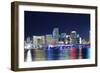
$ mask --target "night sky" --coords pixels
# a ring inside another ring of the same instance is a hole
[[[89,36],[90,26],[90,14],[83,14],[67,13],[63,13],[47,12],[40,12],[28,11],[24,11],[24,17],[25,15],[24,20],[25,24],[24,28],[25,28],[24,30],[25,38],[28,37],[32,37],[34,35],[41,35],[52,34],[53,28],[57,27],[58,29],[59,27],[59,32],[61,33],[66,32],[64,33],[70,34],[71,31],[77,31],[78,34],[82,37]]]

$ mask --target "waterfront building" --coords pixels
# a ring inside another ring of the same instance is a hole
[[[54,28],[53,30],[52,37],[53,35],[53,39],[55,39],[58,43],[59,39],[59,28]]]
[[[70,34],[70,44],[77,44],[77,32],[76,31],[72,31]]]

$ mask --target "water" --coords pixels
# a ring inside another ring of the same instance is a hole
[[[89,59],[90,57],[90,45],[84,45],[86,46],[82,45],[73,45],[75,46],[71,45],[62,45],[60,46],[60,45],[53,47],[47,47],[49,46],[42,48],[40,48],[30,49],[28,53],[27,51],[28,55],[27,58],[23,58],[28,60],[25,60],[25,62],[30,61],[42,61],[57,60],[66,60],[73,59],[71,60],[76,59]],[[27,55],[26,52],[25,54]]]

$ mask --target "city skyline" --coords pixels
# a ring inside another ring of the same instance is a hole
[[[59,34],[63,33],[70,34],[71,31],[77,31],[80,35],[81,37],[88,36],[89,36],[90,26],[90,15],[88,14],[82,14],[66,13],[62,13],[46,12],[37,12],[25,11],[25,28],[24,32],[25,34],[25,38],[30,37],[32,37],[34,35],[41,35],[52,34],[52,30],[56,27],[59,28]]]
[[[54,28],[52,32],[52,34],[48,34],[39,36],[34,35],[31,37],[27,37],[25,41],[25,42],[30,43],[34,45],[34,47],[39,46],[41,46],[46,45],[44,46],[48,45],[52,45],[63,44],[63,45],[74,44],[74,45],[77,44],[90,44],[90,41],[88,37],[87,39],[85,38],[81,39],[83,38],[79,36],[81,35],[77,34],[77,31],[71,31],[70,34],[71,35],[69,35],[65,33],[63,33],[59,34],[59,28]]]
[[[27,40],[24,41],[24,59],[25,63],[27,61],[27,57],[26,56],[28,51],[30,51],[32,61],[52,60],[63,60],[67,59],[65,60],[70,59],[85,59],[89,58],[89,54],[90,42],[85,40],[81,38],[79,34],[77,34],[77,31],[72,31],[71,30],[70,35],[68,35],[65,33],[63,33],[59,34],[59,28],[54,28],[52,32],[52,34],[48,34],[39,36],[33,35],[33,37],[27,37]]]

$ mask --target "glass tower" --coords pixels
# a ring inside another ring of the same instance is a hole
[[[54,28],[53,31],[52,35],[53,33],[52,37],[53,35],[53,39],[55,39],[58,43],[59,37],[59,28]]]

